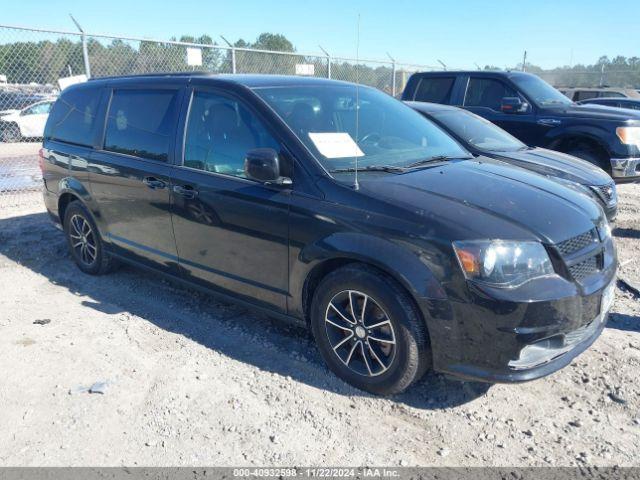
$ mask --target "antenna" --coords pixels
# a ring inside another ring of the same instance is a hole
[[[359,129],[359,55],[360,33],[360,14],[358,14],[357,27],[356,57],[356,118],[355,116],[356,123],[355,127],[356,139],[355,138],[356,144],[358,143]],[[358,172],[358,156],[356,151],[355,162],[355,170],[354,189],[359,191]]]
[[[442,65],[444,70],[446,71],[447,69],[447,65],[445,63],[438,59],[437,61]]]

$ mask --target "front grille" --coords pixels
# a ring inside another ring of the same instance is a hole
[[[579,251],[597,241],[598,237],[595,229],[589,231],[559,243],[557,247],[562,255],[567,256]]]
[[[599,270],[599,255],[595,255],[569,267],[569,270],[572,276],[576,281],[580,281],[587,277],[593,273]]]
[[[559,243],[556,246],[568,270],[569,275],[576,281],[580,282],[594,273],[600,271],[603,267],[604,258],[599,236],[596,228]]]
[[[615,183],[611,183],[606,185],[595,185],[591,186],[591,189],[596,192],[597,195],[603,203],[607,206],[614,205],[617,201],[616,190]]]

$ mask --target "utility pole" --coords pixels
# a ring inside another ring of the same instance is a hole
[[[522,71],[524,72],[526,71],[526,67],[527,51],[525,50],[524,52],[522,66]]]
[[[602,87],[604,84],[604,79],[605,65],[606,64],[602,63],[601,68],[601,73],[599,86]]]
[[[68,14],[80,32],[81,36],[85,72],[87,79],[91,78],[91,74],[90,67],[88,52],[86,35],[84,31],[76,20],[71,13]]]
[[[235,47],[222,35],[220,35],[220,37],[231,49],[232,72],[234,75],[236,72],[236,56]]]

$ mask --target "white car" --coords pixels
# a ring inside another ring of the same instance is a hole
[[[54,99],[37,102],[21,110],[7,110],[0,112],[0,140],[6,142],[16,142],[20,141],[24,138],[32,138],[43,137],[44,129],[50,110],[55,100]]]

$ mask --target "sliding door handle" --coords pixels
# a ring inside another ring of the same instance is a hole
[[[148,187],[152,189],[162,189],[166,187],[167,186],[166,182],[165,182],[154,177],[146,177],[143,179],[143,183]]]
[[[193,199],[198,195],[198,191],[193,187],[189,185],[179,186],[181,185],[173,185],[173,192],[178,195],[182,196],[189,199]]]

